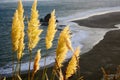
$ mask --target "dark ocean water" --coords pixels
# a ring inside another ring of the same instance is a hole
[[[81,13],[91,10],[98,10],[99,13],[99,9],[104,9],[116,7],[120,9],[120,0],[72,0],[62,0],[60,1],[39,1],[38,4],[38,9],[40,14],[40,18],[43,18],[46,14],[50,13],[53,9],[56,9],[56,17],[61,20],[67,17],[72,15],[72,18],[74,18],[74,14],[78,13],[82,12]],[[17,8],[17,3],[15,2],[11,2],[7,3],[0,3],[0,72],[4,73],[2,74],[7,74],[6,72],[7,68],[9,68],[11,64],[12,58],[11,40],[11,32],[12,18],[16,8]],[[42,56],[49,55],[53,53],[55,53],[56,45],[57,45],[57,41],[60,31],[58,31],[55,38],[53,42],[53,47],[46,53],[50,53],[46,55],[45,42],[44,40],[47,27],[48,26],[41,26],[41,28],[45,31],[40,35],[41,39],[39,43],[35,49],[34,49],[33,53],[35,53],[37,49],[41,49]],[[30,14],[32,2],[23,2],[24,7],[25,11],[24,15],[28,17],[30,17]],[[26,47],[24,51],[24,55],[22,61],[23,59],[23,63],[28,61],[28,57],[27,42],[27,35],[25,35],[25,45]],[[25,27],[27,30],[27,24],[25,21]],[[36,54],[33,54],[33,58],[34,56]],[[85,14],[87,14],[86,12]],[[25,32],[26,34],[26,31]]]

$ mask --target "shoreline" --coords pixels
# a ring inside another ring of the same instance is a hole
[[[84,26],[92,28],[116,28],[116,26],[114,25],[120,24],[120,18],[117,16],[120,16],[120,11],[118,12],[112,12],[99,15],[90,16],[90,17],[83,19],[71,21],[77,23],[81,26]]]
[[[120,37],[119,39],[120,31],[120,30],[112,30],[114,31],[110,31],[105,34],[104,39],[99,42],[99,43],[94,46],[92,50],[89,51],[84,54],[81,55],[80,62],[81,72],[82,74],[85,78],[85,80],[93,80],[97,79],[96,80],[101,77],[101,72],[100,75],[96,73],[100,72],[100,67],[105,66],[111,64],[114,66],[115,64],[115,66],[120,64],[119,61],[119,56],[120,58],[119,52],[120,52],[119,50],[115,51],[117,52],[114,57],[111,57],[115,54],[112,53],[115,53],[111,51],[111,48],[113,51],[112,47],[113,48],[115,49],[117,45],[117,48],[120,48],[120,45],[118,43],[120,43]],[[90,24],[91,22],[88,23],[87,21],[85,24],[85,21],[91,19],[91,17],[90,18],[84,19],[83,18],[84,25],[84,26],[92,28],[101,28],[100,26],[96,27],[94,26],[90,26]],[[97,17],[97,18],[92,21],[94,22],[98,17],[98,23],[99,22],[100,22],[104,21],[99,19],[102,16],[103,18],[108,14],[103,14],[104,16],[100,15],[94,16],[93,15],[92,19],[96,17]],[[114,27],[109,25],[109,27],[104,24],[102,28],[112,28]],[[48,69],[48,73],[51,73],[52,67],[51,65]],[[77,20],[77,22],[79,25],[82,25],[83,23],[80,22],[83,20]],[[111,44],[107,47],[102,47],[108,44],[106,41],[110,42],[108,41],[110,41]],[[110,14],[115,14],[117,13],[118,15],[118,12],[114,12],[112,13],[107,13]],[[117,42],[118,40],[117,44],[115,45],[112,43],[116,43],[116,38],[118,39]],[[117,20],[112,20],[116,23]],[[64,63],[66,67],[67,63],[67,62]],[[23,74],[23,76],[27,75],[28,74]],[[118,19],[120,16],[120,15],[118,16],[117,14]],[[107,21],[105,21],[109,23],[111,22]],[[118,60],[118,62],[114,62],[117,60]],[[115,17],[110,18],[112,19]],[[63,67],[64,69],[66,68],[64,67]],[[42,70],[39,71],[42,72]],[[75,22],[76,22],[76,21],[72,21]],[[108,52],[109,49],[110,51]],[[97,76],[99,77],[94,77]],[[109,18],[108,16],[107,18]],[[106,57],[107,55],[107,59]],[[110,67],[112,67],[111,65]],[[111,52],[111,55],[110,54]],[[108,59],[109,58],[111,59]],[[110,64],[107,64],[108,63]]]
[[[78,12],[74,14],[70,15],[66,17],[61,17],[57,19],[61,22],[70,22],[78,20],[83,20],[93,16],[98,16],[102,15],[116,12],[120,12],[120,7],[118,6],[119,7],[115,7],[103,8],[93,9],[82,12]]]
[[[120,49],[120,36],[119,38],[120,32],[120,28],[115,25],[120,24],[120,12],[113,12],[111,13],[107,13],[107,14],[91,16],[91,17],[81,20],[78,20],[72,21],[77,23],[81,26],[83,26],[91,28],[105,28],[107,29],[112,28],[116,28],[116,29],[109,31],[105,34],[104,38],[89,51],[81,55],[80,61],[81,73],[83,77],[84,75],[85,79],[86,80],[97,80],[101,78],[102,76],[102,70],[101,72],[100,68],[103,67],[109,71],[114,72],[115,74],[116,67],[120,64],[119,60],[120,54],[119,55]]]
[[[101,67],[105,67],[103,68],[107,69],[108,72],[113,73],[111,72],[115,73],[117,71],[115,71],[117,67],[120,63],[119,61],[120,59],[119,60],[120,54],[119,55],[120,49],[120,40],[119,42],[120,38],[119,36],[120,34],[120,30],[115,30],[107,32],[105,36],[104,35],[104,39],[99,42],[98,44],[93,47],[93,49],[86,53],[82,55],[81,56],[80,62],[81,66],[81,71],[82,75],[85,75],[83,76],[87,78],[84,80],[97,80],[101,78],[102,76],[102,74]]]

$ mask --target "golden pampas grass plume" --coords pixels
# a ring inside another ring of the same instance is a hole
[[[33,72],[36,73],[39,69],[39,62],[41,58],[40,50],[38,50],[34,60]]]
[[[19,41],[21,32],[21,28],[20,23],[18,16],[18,10],[16,10],[16,13],[15,11],[12,23],[12,30],[11,34],[12,40],[12,49],[13,51],[17,51],[19,46]]]
[[[62,67],[62,63],[63,63],[66,57],[66,53],[68,52],[68,48],[66,44],[66,38],[69,38],[70,34],[69,33],[69,26],[67,26],[62,30],[64,31],[61,31],[58,41],[58,45],[56,51],[56,68],[61,68]]]
[[[24,29],[24,21],[23,14],[24,16],[24,11],[23,7],[22,2],[23,1],[19,0],[18,5],[18,9],[17,7],[18,12],[18,16],[20,23],[20,25],[21,29],[19,42],[18,47],[17,55],[17,59],[20,60],[23,54],[24,46],[24,34],[25,36]]]
[[[77,47],[69,63],[68,64],[65,77],[66,80],[70,77],[76,72],[77,66],[80,66],[78,64],[80,52],[80,47]]]
[[[34,2],[32,6],[31,13],[31,17],[29,22],[28,23],[28,32],[27,30],[28,34],[28,46],[29,50],[32,50],[34,47],[35,49],[35,47],[39,41],[40,39],[40,37],[39,37],[41,33],[43,30],[39,29],[40,24],[39,20],[39,16],[37,8],[36,10],[37,4],[37,0],[34,0]]]
[[[47,32],[45,40],[46,44],[46,48],[49,49],[52,47],[52,42],[54,38],[55,34],[57,30],[56,29],[56,23],[55,10],[53,10],[51,14],[51,16],[49,20]]]
[[[40,67],[39,62],[41,58],[40,50],[38,50],[34,60],[33,70],[32,75],[32,80],[33,80],[34,76],[34,74],[38,71]]]

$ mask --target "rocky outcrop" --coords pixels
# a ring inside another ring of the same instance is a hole
[[[50,13],[48,14],[43,18],[40,19],[40,21],[42,25],[46,25],[47,27],[50,17],[51,17]],[[55,21],[58,22],[58,20]]]

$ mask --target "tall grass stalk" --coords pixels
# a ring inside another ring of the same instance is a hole
[[[109,80],[109,79],[108,75],[103,67],[101,67],[102,73],[103,71],[103,76],[104,80]]]
[[[22,3],[22,1],[20,0],[18,2],[18,10],[17,8],[18,12],[18,17],[20,21],[20,26],[22,27],[21,30],[21,36],[19,44],[19,48],[18,51],[21,58],[19,59],[20,61],[19,65],[20,63],[20,65],[19,69],[20,67],[19,71],[19,75],[21,71],[21,59],[23,55],[23,53],[22,53],[24,49],[24,34],[25,36],[24,31],[24,9]]]
[[[56,22],[55,11],[54,9],[51,13],[50,18],[48,24],[47,32],[46,35],[45,39],[46,47],[46,55],[48,51],[48,48],[49,50],[52,46],[52,42],[54,38],[55,34],[57,30],[56,29]],[[43,80],[44,80],[46,76],[47,72],[46,74],[47,71],[46,64],[46,56],[44,62],[44,68],[42,76],[43,74],[42,79]]]
[[[29,50],[30,57],[29,58],[29,62],[28,75],[28,80],[32,80],[30,79],[31,77],[30,78],[31,74],[30,75],[31,66],[32,56],[32,52],[33,51]]]
[[[66,70],[65,80],[68,80],[69,76],[70,77],[76,72],[78,64],[77,65],[78,61],[80,52],[80,47],[77,47],[70,61],[69,62],[69,63]]]
[[[56,68],[53,68],[52,73],[50,79],[50,80],[54,80],[55,76],[55,70],[54,69]]]
[[[80,75],[80,66],[79,62],[80,62],[78,58],[77,61],[77,70],[78,68],[77,72],[77,76],[78,80],[82,80],[82,77]]]
[[[19,0],[18,4],[18,8],[15,13],[13,19],[12,26],[12,30],[11,34],[12,38],[12,46],[13,52],[16,52],[17,54],[18,64],[16,65],[21,64],[19,62],[21,59],[24,48],[24,23],[23,19],[24,21],[23,16],[23,12],[24,12],[21,0]],[[13,56],[13,70],[15,70],[14,67],[14,53]],[[19,65],[19,70],[16,71],[19,71],[20,74],[20,67]],[[18,74],[17,72],[16,74]]]
[[[22,29],[20,25],[20,22],[18,16],[18,10],[16,10],[14,14],[13,20],[12,23],[12,29],[11,33],[12,41],[12,45],[13,55],[12,53],[13,57],[13,70],[16,70],[14,68],[14,52],[17,53],[19,49],[19,45],[20,39],[21,35],[20,37],[21,33],[21,29]],[[14,76],[14,71],[13,72],[13,76]],[[15,78],[13,78],[13,79],[14,79]]]
[[[44,67],[42,75],[42,80],[45,80],[47,70],[46,65],[46,57],[45,55],[44,63]],[[46,50],[46,54],[47,54],[48,50],[47,48]]]
[[[69,49],[66,44],[66,39],[71,37],[70,36],[69,26],[66,26],[60,34],[58,41],[57,49],[56,50],[56,60],[57,62],[56,69],[58,69],[58,65],[60,69],[62,67],[62,63],[63,63],[66,57],[66,55]]]
[[[34,76],[37,71],[38,71],[40,67],[39,62],[41,58],[40,50],[38,50],[34,60],[33,70],[31,80],[34,80]]]
[[[58,73],[59,77],[59,80],[64,80],[64,78],[61,68]]]
[[[64,62],[66,55],[66,54],[69,49],[73,51],[72,47],[71,46],[71,41],[69,40],[70,38],[70,31],[68,26],[66,26],[60,34],[58,41],[57,50],[56,48],[56,53],[55,66],[53,69],[51,79],[49,80],[54,80],[55,76],[57,73],[57,71],[58,73],[61,68],[62,66],[63,61]],[[68,43],[68,41],[69,41],[69,42]]]
[[[35,48],[38,43],[40,39],[40,37],[39,37],[41,33],[43,30],[39,29],[40,24],[39,20],[39,16],[37,8],[36,10],[37,4],[37,0],[34,0],[34,2],[31,9],[31,17],[29,22],[28,23],[28,31],[27,29],[28,37],[28,47],[30,55],[29,65],[28,74],[28,80],[30,80],[30,69],[32,54],[32,49]]]
[[[116,74],[116,78],[119,79],[120,79],[120,65],[118,65]]]
[[[60,67],[59,67],[57,62],[55,58],[55,64],[57,64],[53,67],[52,74],[50,80],[54,80],[55,79],[55,75],[59,80],[63,77],[62,75],[62,71]],[[56,67],[57,65],[57,69]]]
[[[56,75],[58,77],[57,73],[59,72],[60,68],[56,59],[55,60],[55,66],[53,68],[51,78],[50,80],[54,80],[55,78]],[[57,65],[57,69],[56,67]]]
[[[45,65],[42,75],[42,80],[45,80],[47,77],[47,69]]]

